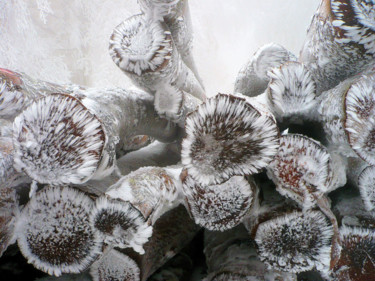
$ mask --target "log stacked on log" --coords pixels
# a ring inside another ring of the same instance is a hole
[[[233,94],[221,94],[207,99],[192,56],[192,37],[188,0],[138,0],[143,14],[132,16],[116,27],[110,39],[110,54],[116,65],[142,89],[86,88],[74,85],[58,85],[33,79],[24,74],[0,68],[0,127],[0,255],[16,240],[24,257],[38,269],[52,275],[89,271],[94,280],[145,280],[189,243],[201,227],[206,229],[205,251],[208,268],[206,280],[296,280],[301,273],[333,280],[371,280],[375,275],[374,261],[375,155],[375,78],[374,1],[323,0],[311,24],[299,60],[282,46],[273,43],[260,48],[239,73]],[[309,121],[314,121],[324,134],[313,134]],[[31,188],[30,198],[25,197],[25,184]],[[278,130],[290,127],[290,132]]]

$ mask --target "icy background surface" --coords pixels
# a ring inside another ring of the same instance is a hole
[[[0,0],[0,67],[21,71],[37,78],[64,83],[71,82],[89,86],[129,86],[130,82],[115,65],[108,54],[108,41],[114,27],[130,16],[139,12],[136,0],[71,0],[67,2],[62,0],[22,0],[10,1]],[[236,75],[240,69],[258,48],[264,44],[271,42],[279,43],[297,55],[303,43],[308,25],[319,3],[317,0],[189,0],[194,30],[194,55],[198,70],[204,81],[208,97],[218,92],[227,93],[232,92]]]

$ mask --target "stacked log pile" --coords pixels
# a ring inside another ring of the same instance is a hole
[[[261,47],[238,74],[233,93],[207,98],[192,55],[192,33],[188,0],[138,0],[142,13],[129,18],[117,26],[110,37],[109,50],[114,63],[133,81],[137,88],[88,88],[75,85],[58,85],[32,78],[25,74],[0,68],[0,256],[16,241],[22,254],[35,268],[49,274],[74,280],[74,274],[84,274],[85,278],[97,281],[122,280],[144,281],[183,249],[201,229],[205,229],[206,280],[297,280],[298,274],[328,280],[375,280],[375,42],[375,1],[322,0],[308,30],[306,40],[298,58],[283,47],[273,43]],[[152,281],[172,273],[170,262],[165,272],[153,277]]]

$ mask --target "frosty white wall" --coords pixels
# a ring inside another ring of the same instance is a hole
[[[0,67],[26,72],[35,77],[56,82],[72,82],[92,86],[129,86],[130,82],[114,64],[108,54],[108,40],[113,28],[123,20],[139,11],[136,0],[73,0],[69,1],[57,0],[22,0],[8,1],[0,0]],[[194,51],[197,66],[206,86],[207,93],[210,97],[218,92],[228,93],[232,91],[237,72],[258,48],[266,43],[273,42],[281,44],[297,55],[302,45],[308,24],[320,0],[189,0],[195,34]],[[39,15],[39,7],[49,6],[45,13],[46,25]]]

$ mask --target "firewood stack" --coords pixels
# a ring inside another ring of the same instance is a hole
[[[298,58],[283,47],[273,43],[260,48],[238,74],[233,93],[207,98],[192,56],[192,34],[188,0],[138,0],[142,13],[128,18],[115,28],[110,38],[109,49],[113,61],[139,88],[87,88],[74,85],[58,85],[34,79],[24,74],[0,68],[0,255],[15,241],[24,256],[35,268],[51,275],[90,273],[93,280],[145,280],[189,243],[201,228],[205,228],[206,280],[296,280],[299,274],[330,280],[375,280],[375,25],[375,0],[322,0],[308,30],[306,40]]]

